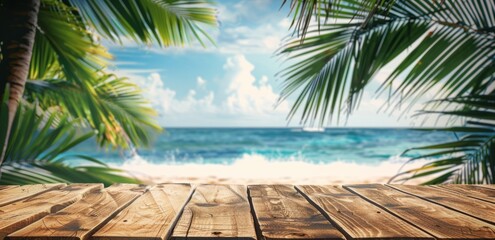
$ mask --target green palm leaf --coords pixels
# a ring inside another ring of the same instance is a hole
[[[430,89],[437,86],[441,89],[436,97],[446,98],[472,94],[483,94],[492,86],[495,72],[495,46],[495,20],[492,16],[495,11],[495,2],[487,0],[467,1],[450,0],[442,1],[380,1],[383,5],[369,1],[348,0],[334,1],[292,1],[297,30],[304,32],[281,48],[280,53],[292,59],[290,65],[280,73],[284,81],[282,95],[283,99],[294,93],[299,94],[289,115],[290,119],[301,112],[301,122],[321,125],[344,112],[349,114],[358,107],[361,95],[379,70],[394,60],[401,60],[399,65],[381,86],[380,93],[390,92],[389,102],[396,106],[409,101],[410,106],[415,103]],[[321,19],[321,12],[314,10],[315,6],[331,4],[331,19],[323,23],[318,23],[305,29],[307,25],[308,4],[314,4],[311,15]],[[400,59],[398,55],[409,52],[406,58]]]
[[[46,110],[52,107],[57,107],[66,111],[83,126],[92,128],[98,132],[97,136],[100,144],[127,148],[131,146],[148,146],[151,139],[150,132],[160,130],[154,118],[156,114],[142,97],[138,87],[130,83],[127,79],[106,74],[102,72],[111,56],[98,41],[94,31],[111,40],[118,41],[127,38],[146,44],[157,43],[163,46],[188,44],[193,38],[201,39],[205,34],[202,25],[216,25],[215,11],[204,0],[182,1],[171,0],[163,1],[51,1],[47,0],[42,3],[39,15],[38,28],[31,61],[29,79],[37,81],[30,81],[26,90],[27,100],[40,102],[40,107]],[[57,79],[45,84],[40,80]]]
[[[119,78],[113,75],[101,73],[99,78],[95,79],[92,83],[93,92],[90,93],[78,85],[67,81],[56,79],[47,79],[40,81],[28,81],[26,85],[26,99],[30,102],[37,102],[42,109],[46,110],[54,108],[70,115],[74,122],[78,122],[80,127],[87,127],[98,130],[97,136],[99,141],[102,146],[109,142],[116,146],[126,147],[131,143],[135,146],[145,146],[149,145],[152,138],[150,133],[158,131],[161,129],[156,120],[151,117],[156,115],[155,111],[151,108],[149,103],[142,97],[141,92],[137,86],[125,78]]]
[[[84,87],[87,81],[94,78],[97,71],[105,67],[111,56],[103,46],[93,40],[94,36],[86,27],[73,13],[74,9],[66,5],[60,1],[43,1],[38,18],[38,29],[36,36],[30,68],[30,74],[29,79],[62,78],[72,82],[79,83],[80,86]]]
[[[340,0],[290,0],[290,12],[293,16],[290,28],[294,28],[294,33],[297,37],[301,37],[303,42],[304,41],[309,28],[315,23],[314,18],[318,27],[318,28],[328,20],[332,18],[364,19],[367,23],[376,14],[388,13],[396,0],[368,0],[364,1],[356,0],[348,0],[344,1]],[[285,0],[282,3],[282,7],[289,2]]]
[[[308,37],[303,44],[297,40],[286,46],[281,53],[291,54],[296,53],[294,57],[304,59],[290,66],[281,72],[281,77],[286,78],[281,96],[285,98],[302,88],[302,90],[290,113],[291,118],[302,108],[301,123],[316,122],[322,124],[334,114],[338,117],[343,108],[350,113],[358,106],[360,94],[372,78],[383,66],[391,61],[407,48],[430,27],[427,23],[410,24],[409,22],[392,22],[386,23],[367,32],[357,40],[353,42],[353,38],[359,38],[355,34],[355,28],[360,26],[360,23],[336,24],[322,27],[319,34],[314,31],[307,34],[318,34],[313,37]]]
[[[207,0],[134,0],[123,1],[102,0],[69,0],[70,4],[77,8],[82,19],[96,30],[100,34],[106,38],[121,43],[123,39],[127,38],[137,42],[148,44],[156,43],[162,46],[182,46],[195,40],[204,45],[203,38],[207,38],[213,43],[206,31],[203,27],[210,26],[215,26],[217,22],[215,9],[208,6],[211,2]]]
[[[118,170],[109,168],[95,159],[81,155],[72,155],[67,153],[71,148],[95,135],[101,145],[111,145],[118,147],[147,146],[151,140],[151,133],[161,129],[153,118],[155,113],[141,95],[139,88],[126,79],[103,72],[111,56],[100,42],[100,36],[115,42],[121,42],[128,39],[145,44],[157,44],[161,46],[181,46],[198,40],[204,46],[203,38],[211,40],[206,31],[208,26],[216,26],[216,13],[207,0],[142,0],[118,1],[42,0],[36,30],[36,36],[30,64],[27,88],[18,115],[7,150],[7,158],[2,166],[2,183],[35,183],[59,181],[94,182],[136,182],[136,180],[125,176]],[[67,162],[72,159],[89,161],[93,164],[75,167]],[[5,121],[7,114],[3,100],[0,110],[1,121]],[[0,132],[1,139],[5,139],[6,131],[2,128]],[[8,144],[4,142],[0,142],[0,148]],[[2,56],[0,43],[0,60]]]
[[[0,184],[27,184],[53,182],[101,182],[107,185],[117,182],[122,182],[135,183],[139,180],[126,176],[123,171],[109,167],[103,163],[90,157],[82,155],[67,153],[71,149],[82,142],[86,141],[94,135],[91,131],[82,132],[73,127],[73,123],[57,112],[51,113],[47,112],[40,115],[36,106],[30,107],[25,105],[21,105],[16,117],[13,127],[13,131],[7,149],[6,158],[1,168],[2,172]],[[72,161],[78,161],[77,167],[69,163]],[[0,141],[0,148],[6,143]]]
[[[467,120],[465,126],[445,128],[436,130],[448,131],[460,136],[457,141],[412,148],[404,153],[415,152],[421,155],[406,162],[405,167],[409,164],[416,161],[427,161],[423,166],[403,171],[390,180],[400,182],[416,179],[427,179],[423,184],[453,183],[476,184],[491,184],[495,183],[495,119],[488,116],[495,116],[495,104],[489,104],[495,101],[495,95],[478,95],[474,96],[462,97],[439,100],[441,102],[452,104],[456,103],[456,109],[447,111],[423,112],[429,114],[439,114],[442,116],[450,116],[461,117]],[[433,129],[423,129],[429,131]]]

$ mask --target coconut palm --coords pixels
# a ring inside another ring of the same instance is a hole
[[[77,132],[90,130],[95,136],[100,145],[125,148],[149,145],[152,136],[150,132],[161,129],[154,118],[156,114],[148,102],[144,100],[138,87],[128,79],[114,75],[106,69],[112,56],[101,44],[101,40],[119,44],[130,41],[146,45],[155,45],[160,47],[183,46],[196,41],[205,45],[204,39],[212,43],[206,31],[208,27],[216,25],[215,11],[208,0],[135,0],[123,1],[101,0],[30,0],[26,1],[0,0],[1,21],[0,38],[0,99],[5,99],[5,105],[0,106],[2,129],[0,133],[2,153],[0,161],[16,162],[23,159],[13,158],[14,152],[23,150],[12,147],[8,137],[15,138],[10,131],[26,131],[11,128],[15,123],[14,119],[23,119],[17,112],[19,104],[24,109],[33,108],[39,119],[53,114],[55,119],[49,126],[56,129],[63,121],[69,121],[72,128],[82,129]],[[34,134],[33,138],[39,138],[44,135]],[[45,126],[42,121],[41,129]]]
[[[294,94],[298,95],[290,113],[289,119],[300,113],[302,123],[322,125],[335,120],[339,123],[342,113],[351,114],[358,107],[364,90],[369,87],[377,73],[393,61],[397,63],[392,72],[384,82],[380,83],[378,94],[386,94],[391,111],[405,105],[405,112],[418,101],[424,100],[430,89],[434,88],[438,89],[432,99],[442,99],[446,101],[434,101],[427,105],[426,113],[452,114],[453,99],[494,95],[495,64],[495,3],[490,0],[476,0],[472,1],[456,0],[429,1],[387,0],[374,1],[354,0],[314,0],[302,1],[294,0],[290,2],[293,19],[294,38],[281,48],[279,54],[291,57],[290,64],[280,73],[283,79],[282,99]],[[492,173],[480,169],[493,169],[493,162],[480,160],[493,158],[493,145],[489,144],[492,138],[476,138],[483,147],[476,148],[475,155],[480,157],[447,160],[447,156],[467,156],[467,152],[447,152],[431,156],[425,154],[422,159],[436,157],[434,161],[446,160],[443,169],[437,168],[429,176],[435,175],[435,179],[428,183],[436,183],[449,181],[460,182],[495,182]],[[453,114],[469,118],[471,122],[479,122],[485,126],[491,126],[493,119],[484,119],[478,113],[468,116]],[[473,163],[479,164],[478,173],[484,176],[477,178],[466,177],[465,172],[473,170]],[[461,147],[454,145],[444,145],[457,151]],[[490,103],[482,97],[477,103]],[[491,108],[486,108],[484,114],[491,113]],[[422,176],[428,175],[421,171]]]

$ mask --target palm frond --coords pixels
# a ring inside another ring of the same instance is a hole
[[[58,183],[62,182],[69,183],[102,183],[106,186],[116,183],[140,183],[139,180],[123,175],[123,171],[118,169],[99,166],[72,166],[66,163],[54,162],[39,162],[35,161],[30,163],[14,164],[5,164],[2,168],[2,174],[0,180],[0,185],[12,185],[17,184],[21,185],[30,184],[53,183]]]
[[[101,182],[107,184],[118,182],[135,183],[139,181],[127,176],[120,170],[112,168],[97,160],[88,156],[68,153],[73,147],[89,139],[95,134],[91,131],[82,132],[73,127],[73,123],[57,112],[40,114],[38,107],[21,104],[16,117],[7,149],[6,158],[1,167],[2,174],[0,180],[0,184],[26,184],[56,182]],[[0,148],[6,144],[3,137],[0,141]],[[75,166],[69,161],[77,161],[79,166]]]
[[[490,84],[490,78],[495,72],[493,68],[494,61],[488,57],[495,54],[495,50],[493,47],[493,42],[495,38],[491,40],[487,39],[483,36],[472,34],[461,29],[448,27],[441,27],[430,31],[419,44],[401,63],[393,72],[382,86],[384,88],[394,86],[394,82],[399,82],[399,86],[394,89],[392,95],[397,98],[408,99],[420,95],[435,86],[440,86],[441,91],[434,97],[440,98],[444,98],[469,94],[483,94],[487,88],[487,84]],[[408,74],[403,78],[398,77],[403,73]]]
[[[474,96],[459,97],[455,98],[438,100],[442,102],[456,105],[455,110],[433,111],[428,111],[422,112],[428,114],[439,114],[442,116],[456,116],[466,120],[466,124],[463,126],[440,129],[423,129],[427,131],[435,130],[440,131],[446,131],[454,133],[459,137],[456,141],[412,148],[404,153],[413,152],[420,153],[420,156],[410,159],[406,164],[406,168],[409,163],[420,161],[427,161],[423,166],[403,171],[390,180],[398,182],[416,179],[428,179],[423,184],[455,183],[472,184],[495,184],[495,95],[478,95]]]
[[[289,15],[292,15],[292,19],[290,28],[294,29],[294,35],[301,38],[301,41],[304,41],[309,29],[311,25],[316,25],[318,29],[331,18],[365,19],[363,24],[360,26],[364,27],[372,18],[376,14],[381,14],[389,11],[395,0],[368,0],[364,1],[356,0],[349,0],[345,1],[339,0],[291,0],[289,5],[290,9]],[[281,3],[283,8],[289,2],[285,0]]]
[[[104,47],[93,39],[93,35],[86,28],[73,14],[74,9],[66,5],[60,1],[43,1],[40,10],[38,18],[38,25],[30,69],[29,79],[43,79],[48,77],[53,78],[57,77],[65,79],[69,81],[79,83],[80,86],[85,86],[87,80],[95,78],[95,74],[107,65],[108,60],[111,56]]]
[[[37,101],[42,109],[56,108],[65,111],[83,127],[89,127],[97,131],[98,140],[101,145],[128,148],[131,144],[137,146],[145,146],[149,145],[151,137],[149,132],[161,129],[154,120],[155,113],[145,101],[140,92],[138,87],[126,79],[107,74],[102,72],[111,56],[94,38],[94,34],[88,31],[81,18],[75,13],[76,9],[59,1],[44,1],[39,14],[38,29],[31,62],[29,79],[34,79],[28,85],[26,91],[27,100],[32,102]],[[39,81],[46,79],[58,79],[45,82]]]
[[[152,138],[151,132],[155,132],[161,129],[154,118],[156,114],[149,104],[142,96],[142,94],[138,87],[125,78],[119,78],[111,74],[100,73],[100,76],[92,81],[88,81],[91,85],[92,92],[89,92],[85,89],[74,83],[58,79],[50,79],[31,81],[27,81],[26,88],[25,97],[27,101],[38,103],[39,107],[46,111],[52,109],[68,114],[74,122],[79,124],[80,127],[88,127],[97,130],[97,138],[102,146],[111,143],[115,146],[128,147],[131,142],[133,146],[148,146]]]
[[[182,46],[195,40],[204,45],[203,38],[207,38],[213,43],[206,31],[204,26],[215,26],[217,22],[215,9],[211,7],[211,2],[207,0],[132,0],[124,1],[102,0],[69,0],[70,4],[78,9],[78,13],[86,23],[94,28],[102,36],[115,42],[121,42],[126,38],[131,39],[136,42],[147,44],[151,44],[155,43],[161,46]]]
[[[293,106],[289,116],[293,117],[302,107],[301,122],[313,125],[315,122],[321,125],[327,120],[331,120],[334,114],[339,118],[341,112],[345,107],[347,112],[351,113],[358,105],[360,96],[365,87],[380,69],[395,58],[419,38],[430,27],[428,23],[420,22],[414,23],[398,21],[400,22],[387,22],[365,33],[361,36],[356,35],[355,28],[359,27],[362,23],[332,24],[321,28],[319,34],[313,31],[309,34],[317,34],[312,37],[307,37],[305,42],[301,43],[297,40],[287,45],[280,54],[297,54],[291,57],[303,59],[281,71],[281,77],[286,78],[281,96],[285,98],[301,88],[303,89],[297,100]]]
[[[136,182],[136,180],[123,175],[116,169],[109,168],[102,163],[86,156],[67,154],[69,149],[96,134],[102,146],[108,143],[123,147],[148,145],[150,141],[150,130],[156,131],[160,128],[153,118],[154,112],[143,98],[138,87],[125,79],[102,72],[111,56],[100,43],[97,34],[115,42],[119,42],[128,39],[147,44],[158,44],[162,46],[181,46],[196,40],[203,44],[203,36],[212,41],[206,32],[206,27],[216,25],[216,13],[207,0],[147,0],[115,1],[43,0],[39,12],[36,37],[29,72],[29,82],[25,96],[7,150],[7,156],[2,167],[4,174],[1,182],[6,183],[34,183],[52,181],[89,181],[109,183],[117,181],[122,182]],[[90,161],[95,165],[75,167],[67,162],[72,159]],[[4,139],[5,132],[0,129],[0,137]],[[6,115],[2,106],[1,121]],[[6,146],[7,142],[0,142],[0,147]]]
[[[449,0],[443,1],[380,1],[383,5],[370,5],[370,1],[342,0],[334,8],[333,18],[322,24],[315,24],[304,31],[305,35],[288,42],[279,53],[292,59],[290,65],[280,73],[284,81],[283,98],[295,93],[300,93],[289,115],[290,119],[299,111],[301,115],[301,122],[322,125],[343,111],[349,114],[358,107],[362,92],[368,86],[378,71],[391,62],[399,60],[400,64],[380,87],[380,93],[389,92],[389,103],[401,104],[405,102],[415,103],[433,87],[441,89],[435,97],[444,98],[473,94],[484,94],[493,84],[495,73],[495,20],[492,16],[495,11],[495,2],[488,0],[466,1]],[[328,1],[293,1],[295,8],[301,7],[305,4],[327,4],[335,2]],[[405,52],[409,54],[403,59],[398,57]],[[297,23],[303,26],[308,23]]]

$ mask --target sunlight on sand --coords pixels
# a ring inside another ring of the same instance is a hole
[[[148,183],[179,182],[202,183],[256,184],[266,183],[273,184],[343,184],[366,183],[386,183],[391,177],[395,175],[401,166],[403,161],[393,160],[385,161],[375,165],[352,163],[342,161],[338,161],[327,164],[317,164],[294,160],[292,161],[269,161],[263,156],[255,154],[246,154],[230,165],[225,164],[156,164],[150,163],[139,157],[137,157],[123,164],[117,166],[130,172],[134,176]],[[407,182],[412,184],[415,182]]]

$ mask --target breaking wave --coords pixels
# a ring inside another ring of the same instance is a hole
[[[115,166],[123,169],[135,176],[149,182],[171,182],[186,181],[190,182],[241,183],[280,183],[303,184],[319,184],[364,183],[374,182],[379,183],[385,183],[390,177],[394,176],[402,165],[407,159],[396,156],[384,161],[375,164],[343,161],[339,160],[327,163],[312,163],[293,157],[286,159],[269,159],[262,155],[253,153],[251,154],[245,154],[228,164],[200,163],[186,163],[182,164],[164,163],[153,163],[144,159],[137,155],[121,164],[112,164]]]

